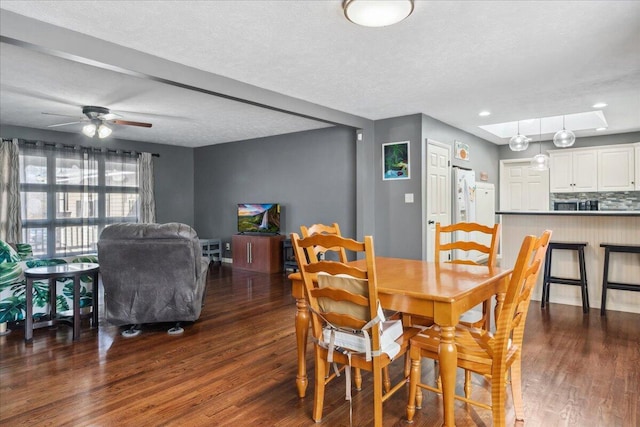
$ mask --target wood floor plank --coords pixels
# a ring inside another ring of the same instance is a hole
[[[311,350],[307,355],[309,382],[307,397],[299,400],[295,385],[296,365],[294,319],[296,308],[286,274],[271,275],[235,270],[224,264],[210,268],[206,301],[199,321],[183,325],[185,332],[179,336],[169,336],[165,331],[173,325],[145,325],[142,334],[135,338],[122,338],[120,329],[102,319],[96,331],[85,320],[80,341],[73,342],[70,327],[35,330],[33,344],[24,344],[21,326],[11,325],[13,333],[0,338],[0,426],[62,425],[83,426],[312,426],[313,388],[313,359]],[[526,426],[611,426],[634,427],[639,425],[640,401],[640,315],[608,311],[605,319],[595,309],[585,316],[578,307],[553,304],[542,311],[534,303],[529,313],[523,352],[523,388]],[[349,405],[344,398],[344,381],[343,377],[327,387],[322,426],[349,426]],[[371,375],[364,373],[363,389],[353,392],[353,426],[372,425]],[[442,402],[440,396],[424,391],[423,407],[416,412],[414,427],[442,425]],[[456,402],[455,413],[457,426],[491,426],[491,412]],[[392,396],[384,406],[384,426],[405,426],[406,391]],[[488,401],[491,395],[485,379],[473,377],[473,397]],[[422,373],[424,382],[435,382],[436,364],[424,359]],[[512,426],[515,422],[510,396],[507,400],[507,422]],[[391,375],[398,379],[402,369],[402,361],[391,368]],[[457,392],[463,392],[460,371]]]

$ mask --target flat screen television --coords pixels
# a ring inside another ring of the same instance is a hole
[[[243,203],[237,205],[237,225],[238,233],[254,233],[277,234],[280,232],[280,205],[276,203]]]

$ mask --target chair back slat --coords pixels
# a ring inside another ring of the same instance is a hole
[[[435,261],[440,262],[442,252],[460,250],[465,252],[476,251],[487,255],[487,266],[494,267],[497,263],[497,255],[499,238],[500,224],[489,226],[472,222],[462,222],[444,226],[436,222],[435,239]],[[462,264],[479,264],[475,260],[465,259],[452,259],[446,262]],[[478,237],[478,232],[481,235],[486,235],[490,237],[488,245],[470,239]],[[475,233],[467,238],[463,238],[462,233]]]
[[[332,235],[341,236],[340,226],[336,223],[330,225],[320,224],[314,224],[308,227],[303,225],[301,227],[301,234],[303,238],[306,238],[316,234],[325,235]],[[347,262],[346,250],[336,247],[324,247],[317,245],[310,249],[307,255],[312,262],[317,262],[320,254],[324,255],[327,252],[336,252],[338,256],[338,260],[342,262]]]
[[[332,275],[344,274],[355,278],[364,279],[368,278],[367,271],[353,266],[347,265],[341,262],[329,261],[319,261],[307,265],[307,270],[311,273],[316,273],[323,272]]]

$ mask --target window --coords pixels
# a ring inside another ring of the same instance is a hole
[[[66,256],[97,251],[97,241],[101,231],[108,224],[118,222],[138,222],[138,210],[139,202],[137,157],[85,150],[47,147],[37,147],[32,144],[22,144],[20,150],[20,170],[23,241],[32,245],[35,256]]]

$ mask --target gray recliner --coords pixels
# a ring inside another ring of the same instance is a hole
[[[194,321],[199,318],[204,300],[209,259],[202,256],[202,250],[196,232],[190,227],[181,223],[148,224],[122,223],[110,225],[103,230],[98,241],[98,256],[103,284],[106,320],[115,325],[136,325],[150,323]]]

